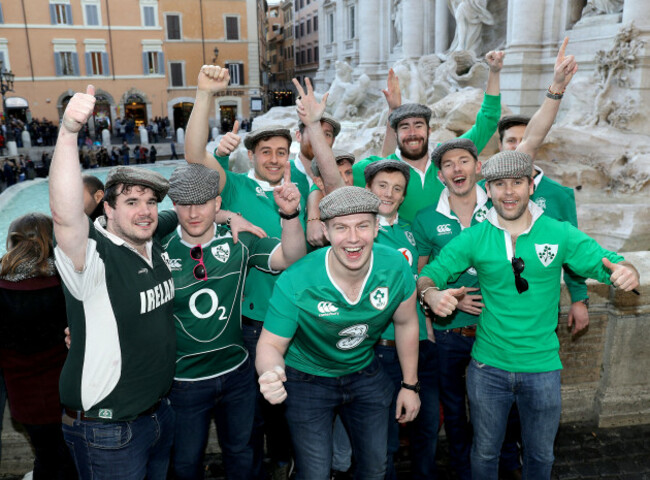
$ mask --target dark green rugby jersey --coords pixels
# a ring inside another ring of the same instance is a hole
[[[59,248],[55,248],[57,268],[63,280],[72,344],[60,378],[60,395],[62,404],[72,409],[85,411],[86,416],[111,421],[130,420],[156,403],[171,387],[174,372],[175,334],[172,320],[174,287],[166,256],[157,237],[147,245],[150,260],[145,259],[124,241],[102,228],[102,216],[90,226],[84,271],[76,272],[72,263]],[[156,235],[167,235],[177,223],[175,212],[161,212]]]

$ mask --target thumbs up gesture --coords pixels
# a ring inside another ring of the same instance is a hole
[[[440,317],[446,317],[452,314],[457,307],[459,302],[459,298],[466,294],[466,287],[463,287],[455,289],[448,289],[440,291],[438,290],[429,290],[425,295],[424,300],[435,314]]]
[[[88,85],[85,94],[80,92],[76,93],[69,102],[65,110],[62,121],[62,129],[64,129],[70,133],[78,133],[91,115],[93,114],[95,103],[95,89],[93,85]]]
[[[238,147],[241,142],[241,138],[238,134],[239,126],[239,122],[238,120],[234,122],[232,131],[225,134],[221,139],[218,146],[216,151],[217,155],[223,157],[228,156]]]
[[[605,257],[602,258],[603,265],[611,271],[610,279],[613,286],[625,291],[631,291],[639,286],[639,273],[632,265],[627,262],[613,263]]]

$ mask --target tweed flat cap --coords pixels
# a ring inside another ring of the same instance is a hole
[[[408,103],[402,105],[394,110],[389,117],[389,122],[392,128],[396,130],[398,125],[402,120],[413,117],[420,117],[425,119],[428,126],[432,112],[427,106],[420,104]]]
[[[168,194],[174,203],[181,205],[198,205],[206,203],[209,200],[217,197],[219,190],[219,186],[220,176],[218,171],[211,169],[199,164],[187,164],[176,168],[173,172],[170,178],[170,186]]]
[[[319,203],[320,217],[323,221],[336,217],[362,213],[370,213],[377,214],[381,200],[375,194],[361,187],[349,186],[345,186],[337,189],[323,198]]]
[[[289,130],[281,126],[275,125],[270,125],[255,129],[246,135],[244,142],[246,149],[250,150],[254,150],[258,142],[272,137],[278,136],[287,138],[290,145],[292,141],[292,138]]]
[[[527,126],[530,120],[530,116],[520,115],[507,115],[500,119],[497,125],[497,130],[500,138],[502,138],[505,131],[506,130],[514,126],[522,125]]]
[[[477,161],[478,157],[478,151],[475,145],[471,140],[464,138],[456,138],[440,144],[435,148],[431,155],[431,159],[439,170],[440,169],[443,155],[447,152],[454,149],[462,149],[468,151]]]
[[[108,174],[105,185],[106,189],[119,184],[128,185],[139,185],[151,188],[154,192],[159,203],[163,200],[169,188],[169,181],[159,173],[145,168],[126,166],[119,166],[111,169]]]
[[[355,156],[348,152],[341,150],[337,149],[333,149],[334,157],[337,165],[341,165],[345,161],[349,161],[350,164],[354,164],[355,160]],[[320,171],[315,157],[311,163],[311,168],[312,174],[316,177],[320,177]]]
[[[333,129],[334,138],[335,137],[340,133],[341,127],[340,123],[331,117],[324,115],[323,115],[320,120],[321,122],[325,122],[331,125]],[[298,127],[301,132],[303,130],[305,126],[303,122],[299,121]]]
[[[411,167],[405,162],[391,159],[384,159],[368,164],[364,170],[364,174],[366,185],[370,184],[375,175],[381,171],[388,170],[401,172],[404,176],[406,180],[406,184],[408,185],[410,178],[410,171]]]
[[[532,177],[532,158],[526,153],[515,151],[504,151],[494,155],[487,160],[482,166],[481,172],[487,182],[505,178],[515,178]]]

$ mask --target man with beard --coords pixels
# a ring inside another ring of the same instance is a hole
[[[482,167],[489,198],[494,202],[483,223],[464,230],[444,247],[434,261],[422,269],[418,284],[421,302],[433,310],[435,315],[444,319],[456,310],[467,287],[451,288],[449,283],[471,267],[475,269],[481,284],[482,306],[467,376],[467,389],[474,431],[471,453],[472,479],[497,479],[499,458],[511,405],[517,404],[521,420],[524,449],[523,478],[550,478],[553,461],[553,445],[559,422],[561,409],[559,340],[556,334],[562,268],[565,263],[576,273],[630,291],[638,285],[638,271],[620,256],[601,247],[592,239],[566,222],[560,222],[546,215],[530,198],[534,189],[531,157],[520,151],[507,151],[494,155]]]

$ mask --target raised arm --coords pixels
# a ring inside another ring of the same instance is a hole
[[[578,65],[573,55],[565,56],[565,53],[569,38],[566,36],[556,58],[554,70],[554,76],[543,103],[531,119],[525,131],[521,144],[517,147],[517,151],[521,151],[530,155],[534,159],[540,147],[552,125],[555,119],[560,106],[562,96],[566,88],[577,71]]]
[[[85,93],[76,93],[69,102],[64,113],[50,169],[49,184],[50,205],[54,224],[54,232],[58,246],[71,260],[77,270],[81,271],[85,265],[85,256],[89,227],[89,221],[84,212],[83,191],[83,185],[78,154],[78,133],[92,114],[95,106],[94,86],[89,85]]]
[[[209,168],[219,171],[221,179],[218,192],[222,191],[227,181],[225,171],[212,154],[206,151],[206,147],[209,135],[209,115],[214,94],[227,88],[230,77],[227,68],[211,65],[202,65],[197,81],[197,91],[194,105],[188,122],[185,141],[185,157],[188,163],[197,163],[202,164]]]
[[[291,168],[285,168],[284,181],[282,185],[275,187],[274,192],[274,199],[279,208],[281,214],[291,216],[296,215],[292,218],[282,220],[281,248],[276,249],[271,258],[271,267],[275,270],[283,270],[302,257],[306,254],[306,245],[304,233],[300,219],[300,193],[296,185],[291,182]]]
[[[503,67],[503,61],[506,53],[502,51],[491,51],[486,54],[486,58],[489,68],[488,79],[486,89],[486,94],[494,96],[500,95],[500,73]]]
[[[295,78],[292,81],[296,87],[299,96],[296,102],[298,115],[300,119],[304,124],[310,140],[315,157],[312,161],[317,161],[319,169],[325,188],[326,194],[345,185],[344,184],[333,155],[332,150],[328,144],[322,129],[320,120],[325,110],[328,93],[324,94],[320,103],[316,101],[315,95],[309,78],[305,79],[306,92]]]
[[[402,103],[399,79],[392,68],[388,71],[387,88],[382,90],[387,102],[389,108],[388,117],[392,113],[394,109],[398,108]],[[397,140],[395,131],[387,119],[386,131],[384,136],[384,140],[382,144],[382,149],[381,156],[386,157],[394,153],[397,147]]]

